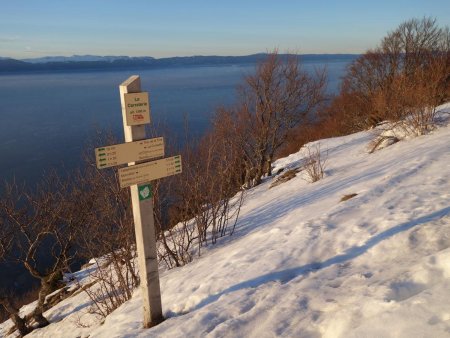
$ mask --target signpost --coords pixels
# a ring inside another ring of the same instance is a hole
[[[149,102],[148,93],[144,92],[140,92],[136,93],[124,93],[124,103],[126,118],[126,122],[128,126],[130,126],[150,123],[150,109]]]
[[[143,161],[164,156],[164,143],[163,138],[146,139],[145,124],[150,123],[150,107],[147,93],[141,91],[140,77],[135,75],[130,77],[119,86],[122,111],[124,134],[126,143],[102,147],[95,149],[97,167],[101,169],[127,163],[128,167],[119,169],[120,187],[130,187],[133,214],[135,227],[136,245],[139,265],[140,281],[142,292],[144,315],[144,328],[152,327],[163,321],[156,244],[156,237],[153,212],[153,193],[150,181],[182,172],[181,156],[175,156],[150,162],[146,162],[134,165],[135,161]]]
[[[95,151],[97,168],[100,169],[106,168],[132,162],[152,159],[164,156],[164,141],[162,137],[149,139],[144,140],[96,148]]]
[[[182,172],[181,157],[180,155],[163,159],[122,168],[118,170],[119,176],[120,187],[123,188],[137,184],[141,184],[147,182],[165,177],[174,175]]]

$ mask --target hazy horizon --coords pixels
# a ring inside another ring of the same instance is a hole
[[[239,2],[235,0],[220,3],[198,0],[186,2],[151,1],[136,0],[132,4],[117,0],[64,2],[53,0],[45,0],[37,2],[19,0],[3,3],[0,15],[0,55],[16,59],[36,58],[51,55],[63,56],[80,55],[127,55],[135,57],[151,55],[157,58],[200,55],[249,55],[276,48],[281,52],[287,51],[304,54],[360,54],[375,46],[386,33],[394,29],[401,23],[412,18],[433,17],[442,25],[450,23],[450,2],[441,0],[420,1],[415,0],[364,2],[353,0],[343,2],[337,1],[277,3],[265,0]]]
[[[85,54],[59,55],[46,55],[38,57],[16,58],[19,60],[32,60],[50,58],[67,58],[86,57],[109,58],[152,58],[157,60],[159,59],[174,58],[178,57],[182,58],[186,57],[240,57],[258,55],[262,55],[271,54],[270,50],[265,52],[258,52],[250,54],[235,55],[235,54],[226,55],[222,54],[203,54],[181,55],[177,55],[166,57],[157,57],[150,55],[137,56],[127,55],[107,55]],[[304,56],[312,56],[335,55],[361,55],[361,53],[288,53],[280,52],[280,54]],[[17,59],[10,57],[6,57],[0,54],[0,58],[8,58]]]

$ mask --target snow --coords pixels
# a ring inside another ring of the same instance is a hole
[[[369,154],[368,147],[374,135],[372,130],[342,137],[318,141],[327,158],[324,179],[310,184],[302,170],[291,180],[269,189],[274,178],[268,178],[259,186],[249,191],[234,235],[221,239],[191,263],[181,268],[160,271],[162,298],[165,321],[152,329],[142,329],[142,315],[140,289],[135,290],[133,298],[108,316],[103,322],[88,311],[90,301],[83,292],[64,300],[45,314],[52,324],[45,328],[33,331],[31,337],[312,337],[450,337],[450,175],[450,126],[445,122],[429,134],[401,141]],[[276,162],[274,171],[298,167],[304,164],[306,151],[302,150]],[[442,121],[450,117],[450,104],[440,106]],[[88,269],[76,274],[79,279],[89,280]],[[11,327],[10,321],[0,324],[0,335]],[[358,195],[341,203],[341,197],[350,194]]]

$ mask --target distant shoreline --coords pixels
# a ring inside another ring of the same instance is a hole
[[[86,60],[81,59],[84,57],[70,57],[66,58],[62,61],[52,61],[52,57],[25,61],[8,58],[0,58],[0,75],[15,74],[45,73],[52,72],[58,73],[68,71],[96,71],[158,69],[194,66],[211,66],[249,64],[257,63],[265,58],[268,54],[254,54],[245,56],[199,56],[163,58],[157,59],[149,57],[95,57],[96,61],[89,60],[89,56],[85,56]],[[340,60],[350,62],[358,57],[360,54],[304,54],[297,55],[303,63],[319,62],[324,63]],[[285,58],[295,55],[291,54],[281,54]],[[50,61],[41,61],[46,59]]]

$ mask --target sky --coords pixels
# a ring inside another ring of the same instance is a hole
[[[97,55],[117,55],[162,57],[200,55],[244,55],[270,51],[276,48],[281,52],[312,53],[362,53],[378,44],[382,37],[408,19],[429,16],[435,18],[441,26],[450,25],[450,0],[414,0],[402,1],[388,0],[366,1],[361,0],[341,1],[310,1],[229,0],[225,1],[177,0],[134,0],[130,1],[104,0],[0,0],[0,56],[20,59],[46,56]]]

